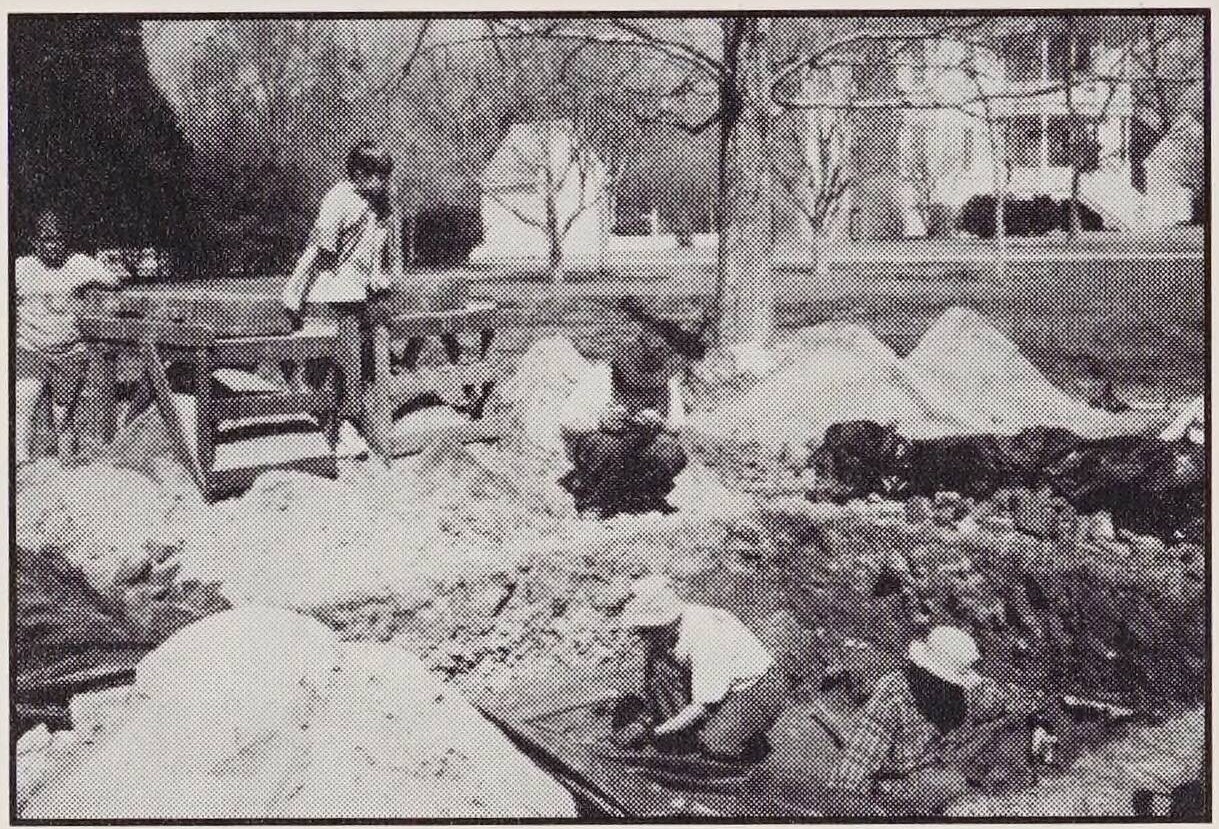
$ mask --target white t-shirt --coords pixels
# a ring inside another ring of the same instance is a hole
[[[91,283],[118,285],[118,275],[93,258],[81,253],[71,255],[60,268],[50,268],[35,255],[20,257],[15,261],[13,284],[18,303],[16,340],[18,347],[31,351],[61,350],[70,346],[80,338],[76,319],[82,310],[79,300],[71,293],[82,286]]]
[[[570,434],[580,434],[595,431],[599,426],[602,414],[607,410],[613,401],[613,393],[611,369],[608,363],[596,363],[579,379],[562,405],[559,418],[560,429]],[[685,413],[681,390],[681,379],[676,375],[669,379],[668,387],[669,401],[666,428],[672,431],[678,431],[684,423]]]
[[[691,669],[691,695],[693,703],[714,704],[721,702],[731,691],[746,687],[767,671],[774,663],[774,659],[749,628],[727,610],[693,603],[684,606],[673,654],[677,660]]]
[[[315,248],[336,254],[340,260],[334,271],[321,271],[316,276],[305,300],[311,302],[361,302],[367,299],[369,287],[388,287],[394,259],[391,247],[394,235],[390,233],[391,218],[379,222],[372,207],[355,189],[350,181],[344,180],[335,185],[322,201],[309,243]]]

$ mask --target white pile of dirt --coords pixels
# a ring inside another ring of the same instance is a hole
[[[594,364],[583,357],[566,337],[556,335],[536,341],[521,357],[515,373],[503,385],[504,398],[512,405],[526,444],[551,455],[562,457],[565,451],[558,427],[559,413],[578,382],[594,369]]]
[[[904,362],[909,370],[926,378],[925,382],[939,388],[942,399],[952,401],[955,410],[974,433],[1012,434],[1036,426],[1054,426],[1069,429],[1082,436],[1097,437],[1129,433],[1128,421],[1069,396],[1053,384],[1023,355],[1015,344],[982,315],[968,308],[949,308],[933,323]]]
[[[169,540],[164,531],[171,504],[155,481],[142,473],[101,462],[80,466],[64,466],[50,457],[18,469],[15,500],[16,520],[14,531],[16,544],[34,553],[55,549],[81,573],[92,588],[105,596],[116,596],[133,576],[146,570]]]
[[[689,424],[695,446],[757,445],[776,453],[788,445],[801,446],[808,442],[819,443],[827,427],[841,421],[865,419],[884,423],[895,422],[904,434],[922,437],[959,431],[963,426],[951,402],[906,369],[902,361],[867,330],[855,324],[828,323],[801,330],[779,348],[775,368],[742,389],[737,397],[724,400],[709,411],[694,413]]]
[[[540,460],[503,453],[497,448],[441,444],[420,455],[397,460],[389,471],[372,464],[343,464],[337,481],[294,472],[264,472],[243,496],[195,511],[193,522],[182,522],[183,577],[220,584],[222,594],[234,604],[257,602],[300,610],[382,596],[430,596],[435,582],[500,567],[532,549],[552,546],[559,517],[572,513],[571,500]]]
[[[311,818],[575,818],[575,807],[568,792],[531,762],[454,690],[445,687],[406,652],[386,645],[340,642],[332,631],[312,619],[277,610],[246,608],[217,614],[181,630],[141,662],[131,691],[100,718],[87,740],[78,740],[46,765],[40,786],[18,781],[27,798],[21,816],[31,820],[186,819],[229,820]]]

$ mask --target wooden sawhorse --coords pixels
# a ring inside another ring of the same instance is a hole
[[[433,441],[443,438],[467,443],[496,441],[503,431],[494,417],[486,417],[486,406],[496,382],[502,377],[502,368],[491,354],[492,341],[506,313],[490,305],[472,304],[457,310],[409,312],[372,322],[375,378],[369,389],[366,406],[370,444],[386,458],[417,453]],[[462,423],[395,434],[394,413],[406,404],[426,395],[434,395],[454,410],[466,415]],[[438,338],[444,347],[447,364],[421,367],[418,362],[427,338]],[[468,334],[478,336],[471,351],[464,350],[460,337]],[[393,352],[401,345],[401,356],[396,359]]]
[[[336,345],[334,336],[326,332],[301,331],[290,334],[259,335],[221,338],[205,326],[160,320],[93,316],[80,319],[81,330],[97,359],[112,365],[119,352],[137,353],[151,403],[156,405],[176,454],[207,499],[212,500],[247,487],[261,472],[276,469],[304,471],[329,477],[337,476],[336,454],[338,402],[332,369],[319,388],[306,387],[303,368],[306,361],[323,360],[333,363]],[[254,366],[265,362],[291,368],[283,385],[269,384],[250,392],[224,393],[214,379],[217,369]],[[183,410],[181,395],[174,395],[166,369],[169,362],[188,364],[193,370],[193,413]],[[117,425],[117,405],[112,405],[112,422]],[[267,439],[281,443],[272,447]]]

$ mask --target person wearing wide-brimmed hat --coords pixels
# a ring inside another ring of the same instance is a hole
[[[914,791],[900,791],[901,800],[913,801],[919,813],[933,813],[950,791],[966,786],[960,774],[942,762],[949,752],[952,735],[966,723],[967,697],[985,681],[975,668],[981,657],[975,640],[967,633],[955,627],[942,626],[933,628],[924,639],[911,642],[904,669],[881,677],[862,713],[858,728],[846,744],[833,776],[833,788],[865,796],[896,795],[915,774]]]
[[[678,377],[684,360],[691,359],[671,342],[676,326],[652,318],[630,304],[638,328],[633,337],[615,346],[607,370],[594,370],[576,386],[560,413],[559,424],[573,468],[560,481],[573,495],[578,509],[606,519],[617,514],[668,510],[665,499],[688,459],[678,435],[686,417]]]
[[[736,616],[724,609],[683,601],[666,578],[648,575],[637,582],[619,620],[620,626],[641,636],[645,645],[642,709],[632,723],[619,723],[618,743],[625,747],[652,741],[660,750],[697,751],[720,759],[736,759],[757,755],[764,747],[763,735],[774,724],[790,689],[790,682],[762,643]]]

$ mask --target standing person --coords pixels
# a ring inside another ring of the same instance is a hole
[[[86,287],[103,286],[114,287],[119,284],[119,277],[91,256],[69,250],[61,216],[55,211],[45,210],[36,219],[32,255],[18,257],[14,265],[13,292],[16,303],[16,379],[14,385],[14,462],[20,464],[30,459],[32,435],[40,401],[50,398],[50,417],[57,418],[56,406],[73,408],[83,383],[86,357],[80,338],[77,319],[82,309],[82,293]],[[43,369],[49,359],[56,364],[49,374]]]
[[[790,680],[755,634],[728,610],[682,601],[666,578],[648,575],[635,583],[632,596],[623,609],[620,625],[637,633],[644,642],[643,699],[632,722],[620,723],[614,740],[625,748],[652,740],[660,750],[679,751],[697,750],[713,758],[727,760],[755,759],[765,751],[765,735],[779,715],[790,691]]]
[[[607,370],[590,372],[571,393],[560,414],[559,425],[573,467],[560,482],[574,495],[577,509],[608,518],[623,512],[668,511],[665,499],[688,459],[678,436],[687,414],[682,400],[680,370],[684,361],[693,358],[676,325],[652,319],[629,301],[623,306],[639,325],[634,337],[616,348]]]
[[[353,146],[346,159],[346,178],[335,185],[323,199],[306,248],[283,291],[283,303],[293,315],[336,323],[338,336],[337,362],[341,417],[358,428],[364,428],[364,385],[372,373],[372,349],[368,316],[369,296],[389,289],[402,270],[400,239],[390,191],[393,160],[383,148],[366,140]]]

